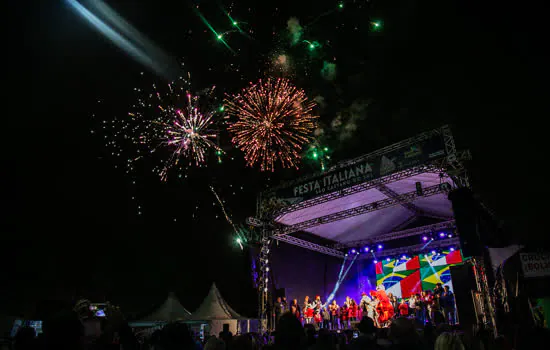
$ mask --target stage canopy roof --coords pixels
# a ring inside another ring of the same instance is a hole
[[[233,320],[246,319],[233,310],[226,302],[221,295],[214,282],[208,294],[198,309],[189,316],[186,320],[193,321],[200,321],[223,320]]]
[[[400,238],[399,233],[406,228],[416,227],[427,218],[435,224],[454,224],[452,206],[447,194],[452,188],[469,185],[462,161],[471,158],[468,151],[457,152],[448,125],[424,133],[357,158],[338,163],[328,170],[293,180],[262,193],[259,204],[260,217],[268,217],[276,224],[272,234],[275,239],[337,256],[342,254],[331,248],[350,246],[358,241]],[[320,246],[308,239],[308,233],[327,241]],[[410,236],[416,233],[404,232],[402,236]]]
[[[301,223],[314,221],[319,218],[330,219],[331,215],[357,208],[365,208],[363,213],[327,223],[318,223],[311,227],[305,227],[304,231],[329,240],[344,244],[355,241],[373,238],[377,235],[399,230],[409,225],[414,220],[420,217],[434,218],[443,221],[447,221],[453,218],[452,206],[444,190],[439,190],[439,184],[446,182],[452,186],[452,181],[445,173],[434,172],[430,173],[424,173],[401,179],[395,182],[373,187],[367,190],[294,211],[278,216],[275,221],[290,227]],[[428,196],[418,196],[411,201],[400,201],[395,199],[416,191],[416,183],[420,183],[422,187],[434,189]],[[374,203],[381,203],[378,207],[383,207],[385,202],[394,204],[378,210]],[[371,211],[368,210],[369,203],[373,207]],[[294,235],[299,237],[299,233]]]

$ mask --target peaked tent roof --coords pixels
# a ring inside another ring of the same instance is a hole
[[[146,317],[139,320],[140,321],[160,321],[169,322],[186,319],[191,313],[183,307],[173,292],[170,292],[167,298],[163,304],[156,310]]]
[[[208,294],[196,311],[192,313],[190,317],[186,318],[189,320],[223,320],[244,319],[228,305],[221,295],[214,282]]]

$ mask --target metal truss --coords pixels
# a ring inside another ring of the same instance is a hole
[[[266,330],[267,326],[269,295],[269,263],[270,250],[271,242],[271,232],[267,226],[262,227],[261,242],[261,249],[258,257],[260,269],[260,274],[258,284],[259,310],[260,329],[262,332]]]
[[[457,237],[453,237],[453,238],[435,241],[430,244],[420,244],[416,245],[384,250],[374,253],[374,255],[368,254],[363,255],[358,259],[369,259],[378,258],[378,259],[406,254],[411,255],[415,253],[419,253],[426,252],[432,250],[455,245],[459,245],[460,241]]]
[[[435,135],[442,134],[444,128],[449,126],[444,126],[444,127],[425,132],[408,139],[393,144],[356,158],[340,162],[326,171],[331,171],[352,165],[361,163],[371,158],[380,156],[401,148],[429,139]],[[283,188],[291,187],[298,183],[304,182],[312,178],[314,178],[322,174],[322,172],[319,172],[307,175],[294,180],[288,181],[263,193],[268,193],[276,191]]]
[[[424,173],[441,173],[443,169],[440,164],[426,164],[414,167],[379,178],[371,181],[356,185],[334,192],[320,196],[285,207],[275,212],[273,216],[276,217],[292,212],[314,206],[331,201],[368,190],[383,185],[399,181],[400,180]]]
[[[457,186],[462,187],[469,187],[469,181],[467,173],[463,163],[459,157],[459,153],[456,149],[454,138],[451,131],[449,126],[446,125],[441,128],[445,148],[447,156],[447,172],[451,177]],[[471,154],[467,151],[468,156]]]
[[[445,184],[442,184],[431,186],[423,189],[423,195],[419,197],[415,190],[407,193],[401,194],[393,198],[386,198],[386,199],[370,203],[346,210],[334,213],[324,216],[312,219],[292,225],[282,227],[282,228],[275,229],[274,234],[283,235],[305,230],[310,228],[329,223],[364,214],[370,212],[394,206],[402,203],[411,202],[420,197],[426,197],[447,192],[449,186],[443,186]]]
[[[428,234],[442,230],[452,229],[456,227],[455,220],[450,220],[443,222],[419,227],[400,231],[392,232],[380,235],[375,238],[354,241],[343,244],[335,244],[332,248],[336,249],[353,248],[361,247],[376,243],[388,241],[414,236]]]
[[[276,235],[272,237],[276,240],[284,242],[314,251],[340,258],[344,258],[345,254],[343,252],[336,249],[324,246],[317,244],[301,239],[288,235]]]

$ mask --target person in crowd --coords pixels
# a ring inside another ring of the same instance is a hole
[[[38,344],[36,336],[36,332],[34,328],[25,326],[20,328],[18,330],[14,340],[14,350],[33,350],[37,348]]]
[[[423,310],[422,308],[423,314],[423,319],[427,322],[433,322],[432,318],[430,317],[432,312],[432,308],[433,298],[430,291],[424,291],[422,292]]]
[[[210,337],[206,343],[204,347],[204,350],[224,350],[226,349],[226,345],[223,340],[219,339],[215,337]]]
[[[329,305],[329,309],[331,321],[331,329],[334,330],[338,329],[338,323],[339,325],[338,319],[339,311],[339,307],[336,300],[333,300],[331,304]]]
[[[279,328],[275,334],[275,339],[274,343],[275,349],[294,350],[302,349],[304,338],[304,329],[301,324],[294,316],[288,313],[281,316],[279,323]]]
[[[397,317],[399,316],[399,304],[396,296],[391,293],[388,293],[388,298],[394,310],[394,316]]]
[[[422,349],[421,342],[413,322],[407,318],[403,318],[399,317],[392,322],[389,329],[389,339],[392,344],[389,349],[396,350],[418,350]]]
[[[283,313],[284,313],[288,311],[289,311],[289,309],[286,297],[284,296],[282,297]]]
[[[446,322],[451,325],[455,325],[455,315],[456,311],[455,306],[455,299],[454,295],[447,284],[446,286],[445,284],[443,293],[440,298],[440,302],[444,317]]]
[[[404,298],[403,299],[402,297],[401,302],[398,307],[399,313],[401,317],[408,317],[409,311],[409,304],[408,306]]]
[[[387,325],[393,317],[394,313],[394,308],[391,303],[386,293],[384,285],[378,286],[376,291],[371,291],[371,295],[374,295],[379,301],[376,312],[378,316],[378,324],[381,326]]]
[[[352,340],[348,350],[372,349],[376,349],[376,334],[377,330],[375,326],[372,318],[368,317],[363,317],[357,327],[359,331],[359,334],[356,339]]]
[[[435,342],[434,350],[465,350],[464,345],[458,335],[453,333],[445,332],[438,336]]]

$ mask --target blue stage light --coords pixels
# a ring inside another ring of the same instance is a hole
[[[440,232],[439,235],[441,238],[445,237],[446,236],[445,232]]]
[[[433,249],[431,252],[432,255],[435,255],[436,253],[435,249],[434,251]]]
[[[450,249],[451,252],[454,252],[455,250],[452,246]]]
[[[428,237],[427,236],[423,236],[422,239],[423,241],[427,241],[428,239]]]
[[[369,247],[366,247],[364,248],[365,252],[369,252]]]
[[[351,251],[352,254],[355,254],[356,252],[355,248],[354,250],[353,248]]]
[[[448,234],[448,238],[451,238],[453,235],[452,234]]]
[[[391,261],[390,258],[387,258],[386,261],[389,262]]]
[[[375,263],[375,264],[379,262],[375,259],[374,261],[373,259],[373,263]]]
[[[377,246],[378,250],[379,250],[383,249],[383,245],[380,244]]]
[[[405,256],[404,254],[402,257],[403,260],[406,260],[407,258],[406,254]]]

